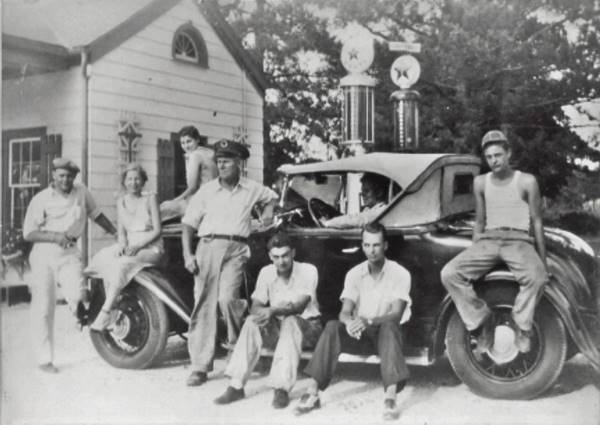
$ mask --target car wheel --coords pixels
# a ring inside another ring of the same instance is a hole
[[[509,399],[528,399],[536,397],[551,387],[560,374],[566,358],[568,340],[565,328],[554,308],[543,298],[536,309],[531,340],[531,351],[522,354],[514,344],[514,333],[510,324],[510,317],[514,296],[508,291],[495,291],[495,296],[485,298],[493,312],[494,334],[494,345],[482,353],[476,350],[476,337],[466,329],[457,311],[453,313],[449,321],[446,334],[446,346],[449,359],[456,374],[474,392],[485,397]]]
[[[112,326],[102,332],[91,331],[90,334],[93,345],[102,358],[111,365],[119,368],[136,369],[141,369],[151,366],[159,357],[165,346],[169,331],[169,318],[164,304],[146,288],[136,283],[132,283],[121,292],[115,304],[115,318]]]

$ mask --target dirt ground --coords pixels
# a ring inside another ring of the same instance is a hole
[[[267,385],[266,375],[255,373],[246,388],[246,399],[226,407],[214,405],[212,400],[223,392],[228,382],[222,373],[225,366],[224,359],[217,360],[210,381],[202,387],[190,388],[185,386],[189,363],[185,342],[178,337],[171,338],[161,366],[141,371],[120,370],[107,365],[95,352],[86,331],[80,333],[71,322],[66,306],[57,306],[56,331],[56,363],[61,373],[50,375],[40,372],[34,367],[29,341],[29,306],[25,304],[11,307],[2,306],[0,313],[2,336],[2,379],[1,424],[294,424],[362,424],[381,423],[382,392],[380,384],[378,367],[373,365],[342,365],[332,385],[322,396],[323,408],[306,416],[295,417],[292,410],[307,382],[301,378],[292,392],[292,403],[287,409],[274,410],[270,407],[272,392]],[[428,367],[412,367],[409,385],[398,397],[403,414],[396,423],[416,425],[478,424],[600,425],[600,377],[582,356],[578,355],[567,363],[556,385],[543,397],[530,401],[489,400],[475,395],[457,379],[447,361]]]

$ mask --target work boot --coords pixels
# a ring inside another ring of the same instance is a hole
[[[287,391],[278,388],[274,390],[274,397],[272,402],[272,406],[276,409],[282,409],[288,406],[289,404],[289,395]]]
[[[41,371],[54,374],[58,373],[58,369],[52,362],[48,362],[40,365],[38,367]]]
[[[531,349],[531,342],[532,330],[525,330],[521,329],[517,326],[515,329],[515,344],[518,349],[521,353],[528,353]]]
[[[476,345],[475,351],[482,354],[489,350],[493,346],[494,340],[494,330],[491,322],[488,318],[484,323],[472,333],[476,336],[477,347]]]
[[[186,382],[187,387],[188,386],[199,386],[203,384],[207,381],[207,376],[206,372],[197,371],[193,371],[188,378]]]
[[[237,389],[231,386],[228,386],[225,392],[220,396],[214,400],[214,403],[220,405],[229,404],[236,401],[243,399],[245,396],[244,389]]]
[[[399,418],[400,414],[400,412],[397,406],[396,400],[394,399],[389,398],[384,400],[384,404],[383,417],[384,420],[395,420]]]

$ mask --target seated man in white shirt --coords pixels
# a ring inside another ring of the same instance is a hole
[[[368,260],[352,268],[346,275],[343,292],[340,297],[343,304],[338,320],[332,320],[328,322],[318,342],[311,359],[304,371],[309,377],[309,386],[296,408],[296,414],[304,414],[320,407],[319,390],[323,391],[328,387],[336,369],[339,353],[344,352],[364,351],[365,347],[375,350],[380,358],[380,368],[385,393],[383,417],[387,420],[395,419],[400,415],[396,403],[396,393],[402,390],[409,375],[402,349],[403,345],[400,324],[405,323],[410,317],[411,299],[409,293],[411,285],[411,275],[404,267],[385,257],[387,244],[385,227],[379,223],[370,223],[362,230],[362,248]]]
[[[310,264],[294,261],[295,250],[287,233],[276,233],[268,242],[267,247],[272,264],[263,267],[259,274],[252,300],[251,314],[246,319],[225,371],[226,375],[230,377],[230,383],[224,394],[214,400],[216,404],[227,404],[244,398],[244,387],[260,356],[260,350],[263,345],[275,349],[269,379],[274,391],[273,408],[285,408],[289,403],[289,392],[295,383],[302,346],[314,346],[322,330],[316,295],[318,276],[316,267]]]
[[[339,228],[351,228],[362,227],[371,222],[380,214],[387,205],[387,191],[389,183],[389,179],[383,176],[372,173],[365,173],[361,179],[361,196],[364,207],[362,211],[358,213],[342,215],[328,220],[321,221],[324,227]]]

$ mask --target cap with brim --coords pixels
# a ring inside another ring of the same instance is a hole
[[[60,169],[65,169],[75,174],[77,174],[80,172],[80,168],[71,160],[66,158],[54,158],[52,162],[52,168],[53,170]]]
[[[484,135],[482,139],[481,146],[484,147],[489,143],[508,142],[507,138],[503,132],[499,130],[490,130]]]
[[[238,142],[233,141],[225,139],[221,139],[214,144],[215,153],[215,157],[237,157],[243,159],[247,159],[250,155],[249,151],[246,146]]]

